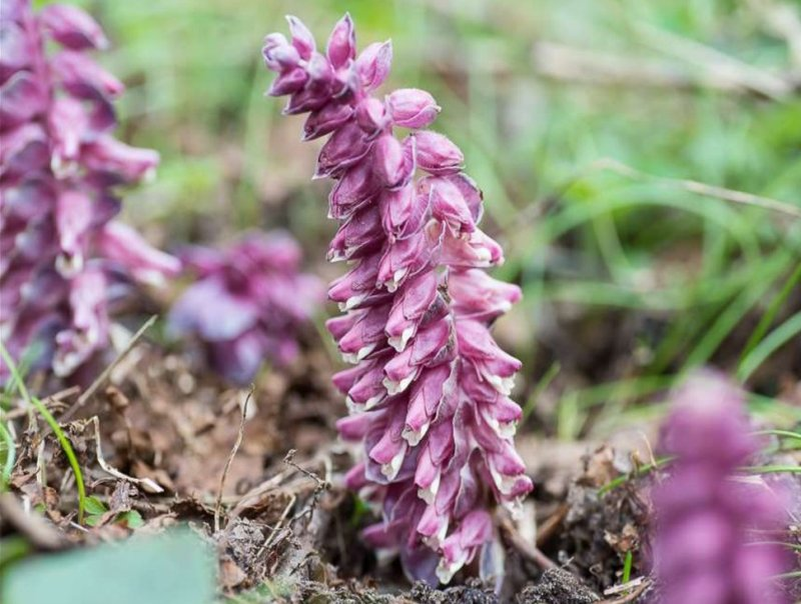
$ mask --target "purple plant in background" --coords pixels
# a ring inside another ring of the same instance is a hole
[[[759,449],[759,442],[751,432],[741,393],[721,376],[703,372],[691,379],[676,395],[674,410],[664,426],[661,442],[664,453],[675,457],[669,478],[657,486],[653,494],[657,527],[653,542],[654,569],[659,581],[659,604],[685,604],[693,602],[708,604],[784,604],[789,600],[781,594],[772,578],[786,570],[786,560],[781,547],[773,544],[756,544],[749,541],[765,541],[764,535],[749,540],[748,532],[752,529],[772,530],[786,528],[787,519],[779,497],[765,485],[739,481],[732,475]]]
[[[268,92],[273,96],[290,95],[285,114],[309,113],[304,129],[304,141],[331,134],[319,153],[316,175],[337,181],[329,197],[329,215],[340,223],[327,255],[331,261],[347,261],[352,269],[330,286],[329,296],[346,314],[327,322],[344,358],[356,367],[335,374],[334,383],[346,396],[352,414],[338,423],[342,438],[364,443],[365,459],[348,474],[347,483],[380,507],[384,521],[365,530],[366,539],[376,547],[399,550],[406,571],[414,578],[447,583],[457,571],[480,554],[483,574],[499,570],[491,512],[496,502],[511,508],[533,488],[512,439],[521,410],[509,397],[520,362],[499,349],[490,332],[491,323],[521,297],[518,287],[493,280],[482,270],[503,262],[501,247],[478,228],[482,212],[482,193],[462,170],[463,154],[446,136],[426,129],[440,111],[429,92],[401,88],[382,98],[373,95],[389,74],[392,53],[390,42],[371,44],[357,58],[353,23],[347,14],[333,29],[325,54],[318,52],[312,34],[296,17],[288,17],[292,41],[277,33],[267,36],[263,52],[267,67],[279,74]],[[394,134],[395,126],[411,130],[401,141]]]
[[[18,360],[28,351],[39,351],[31,361],[34,367],[51,367],[57,376],[69,376],[108,344],[108,306],[132,279],[154,282],[179,272],[179,261],[148,246],[134,230],[111,220],[121,209],[115,186],[135,183],[154,170],[159,160],[156,152],[127,146],[110,136],[116,122],[111,101],[123,92],[123,84],[88,58],[86,51],[107,46],[107,40],[97,23],[81,10],[66,5],[50,5],[35,14],[27,0],[4,0],[0,6],[0,292],[0,334],[12,357]],[[8,378],[8,367],[0,364],[0,382]],[[51,41],[60,47],[52,54],[45,51]]]
[[[168,321],[170,330],[177,335],[194,335],[204,343],[209,364],[229,380],[238,384],[246,384],[252,380],[264,359],[282,366],[294,359],[298,352],[296,336],[299,326],[309,320],[315,307],[323,301],[323,285],[313,276],[300,274],[301,250],[296,241],[286,233],[253,233],[224,250],[201,247],[188,248],[181,256],[185,266],[197,275],[198,280],[186,290],[173,306]]]

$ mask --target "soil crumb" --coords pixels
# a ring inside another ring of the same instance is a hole
[[[525,588],[517,597],[517,604],[591,604],[601,599],[587,587],[574,575],[560,568],[553,568],[544,572],[538,583]]]
[[[463,586],[454,586],[441,591],[434,589],[423,583],[416,583],[410,593],[411,600],[418,604],[498,604],[499,600],[493,592],[492,588],[474,580]]]

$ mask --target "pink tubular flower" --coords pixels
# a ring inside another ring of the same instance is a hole
[[[195,335],[205,344],[209,364],[233,383],[246,384],[252,379],[265,359],[280,365],[290,362],[298,352],[296,337],[299,325],[309,320],[314,308],[323,300],[323,288],[315,277],[299,273],[302,250],[287,233],[253,233],[222,251],[205,247],[190,247],[182,256],[185,266],[197,274],[198,280],[185,291],[172,308],[168,321],[171,331],[176,334]]]
[[[533,488],[511,439],[522,410],[508,398],[520,362],[499,349],[490,332],[491,323],[521,297],[519,288],[492,279],[481,270],[502,263],[502,248],[479,229],[483,194],[462,170],[463,154],[446,136],[426,129],[440,112],[431,94],[417,89],[396,90],[382,99],[372,95],[390,73],[391,43],[372,44],[357,56],[353,23],[347,14],[333,29],[325,53],[318,52],[312,34],[296,17],[288,17],[292,40],[276,32],[266,37],[263,53],[268,68],[279,73],[268,92],[275,96],[290,95],[285,114],[308,113],[303,135],[306,140],[331,134],[319,153],[316,175],[337,181],[329,196],[329,215],[340,223],[329,250],[330,261],[347,261],[352,268],[330,286],[329,296],[347,314],[327,322],[345,360],[356,365],[333,376],[335,385],[345,394],[352,414],[338,423],[342,438],[363,443],[365,459],[347,475],[348,484],[382,509],[383,522],[366,530],[366,538],[377,547],[399,550],[406,571],[414,578],[445,582],[480,553],[482,571],[493,568],[494,534],[491,512],[496,503],[511,507]],[[412,131],[400,141],[393,132],[396,125]]]
[[[782,520],[787,520],[779,498],[765,485],[738,481],[733,475],[758,449],[758,441],[751,433],[740,393],[722,377],[712,373],[703,373],[691,379],[677,395],[673,412],[664,427],[662,446],[665,453],[675,457],[669,478],[655,488],[653,496],[658,526],[653,541],[654,569],[660,583],[661,604],[685,604],[691,602],[710,604],[784,604],[789,601],[778,590],[772,578],[787,570],[781,546],[752,542],[765,541],[759,532],[782,528]],[[750,529],[757,529],[754,538],[748,539]]]
[[[50,5],[35,14],[27,0],[9,0],[2,2],[0,30],[0,298],[0,336],[14,359],[26,358],[36,368],[50,367],[57,376],[69,376],[108,344],[108,304],[117,285],[136,280],[156,281],[179,271],[179,261],[150,247],[134,230],[111,220],[119,211],[120,202],[114,194],[114,186],[135,183],[155,169],[159,157],[154,151],[132,148],[111,137],[115,119],[111,101],[123,91],[121,83],[87,57],[85,51],[107,46],[106,38],[97,23],[80,9],[63,5]],[[8,378],[8,367],[0,364],[0,383]],[[61,47],[53,53],[45,52],[50,41]]]

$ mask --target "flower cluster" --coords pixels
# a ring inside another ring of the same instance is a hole
[[[657,530],[652,544],[655,571],[660,583],[660,604],[685,604],[691,602],[715,604],[783,604],[787,601],[777,590],[771,579],[785,570],[781,546],[748,542],[765,540],[763,536],[748,540],[749,529],[780,530],[784,514],[779,497],[765,485],[736,480],[732,474],[756,452],[759,443],[750,430],[740,393],[722,377],[709,373],[692,378],[676,396],[675,407],[664,428],[661,445],[665,453],[675,457],[669,478],[657,486],[653,494],[657,524]]]
[[[444,584],[480,552],[482,568],[492,567],[495,535],[490,510],[498,502],[511,508],[533,488],[512,439],[521,410],[509,397],[520,362],[499,349],[490,332],[491,323],[521,297],[518,287],[494,280],[482,270],[503,262],[501,247],[477,227],[482,213],[482,193],[462,170],[463,153],[443,134],[427,130],[440,110],[431,94],[417,89],[399,89],[382,98],[373,94],[389,74],[392,50],[389,42],[372,44],[356,56],[354,25],[347,14],[334,28],[324,53],[318,52],[312,34],[297,18],[288,17],[291,40],[276,32],[266,37],[263,53],[268,68],[279,73],[268,93],[275,96],[290,95],[285,114],[309,113],[304,126],[304,140],[331,134],[319,153],[316,175],[337,181],[329,196],[329,215],[340,223],[327,255],[331,261],[348,261],[351,270],[332,284],[328,295],[346,314],[327,322],[345,360],[356,365],[334,376],[335,385],[345,394],[352,414],[338,423],[343,439],[364,443],[365,459],[348,474],[347,483],[380,508],[384,520],[364,533],[375,547],[397,549],[410,576]],[[411,131],[400,141],[394,134],[396,126]]]
[[[223,250],[197,246],[188,248],[180,255],[185,267],[197,275],[197,279],[174,304],[168,319],[168,327],[175,335],[195,335],[204,345],[209,365],[233,383],[246,384],[251,381],[264,359],[282,366],[294,359],[298,351],[296,336],[299,325],[308,321],[315,307],[322,302],[323,288],[315,277],[299,273],[302,252],[296,241],[285,232],[248,234],[239,241]]]
[[[148,246],[134,230],[112,220],[121,207],[113,191],[117,185],[135,183],[154,170],[159,156],[153,151],[129,147],[110,136],[116,121],[111,101],[123,91],[123,84],[92,61],[85,51],[106,46],[108,42],[98,24],[83,11],[66,5],[50,5],[35,14],[27,0],[4,0],[0,9],[2,21],[0,64],[0,319],[0,336],[14,359],[27,358],[34,367],[50,367],[57,376],[68,376],[108,344],[108,305],[131,279],[153,281],[179,272],[179,261]],[[52,55],[45,50],[51,41],[61,47]],[[8,367],[0,366],[0,382],[8,377]]]

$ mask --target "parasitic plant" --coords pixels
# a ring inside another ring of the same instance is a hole
[[[483,574],[498,570],[492,512],[496,504],[511,508],[533,488],[512,439],[521,410],[509,397],[520,362],[501,350],[490,333],[491,324],[521,297],[518,287],[494,280],[483,271],[504,261],[501,247],[478,227],[482,212],[482,193],[462,170],[464,155],[446,136],[428,129],[440,110],[431,94],[419,89],[399,89],[381,98],[375,92],[389,74],[392,51],[390,42],[371,44],[357,56],[354,27],[348,14],[333,29],[325,53],[317,51],[313,36],[300,20],[288,16],[291,41],[278,32],[266,37],[263,53],[268,68],[278,74],[268,93],[275,96],[290,95],[285,114],[309,114],[304,125],[304,141],[330,135],[319,154],[315,178],[327,177],[336,181],[329,197],[329,214],[340,226],[328,249],[329,260],[348,262],[351,270],[331,284],[328,295],[346,313],[327,324],[345,360],[355,366],[334,376],[335,385],[345,394],[351,415],[337,423],[343,439],[363,443],[364,460],[349,472],[346,482],[381,511],[382,522],[366,529],[365,538],[375,547],[397,550],[410,577],[446,583],[478,554]],[[410,131],[399,140],[396,127]]]
[[[759,448],[758,439],[751,433],[740,392],[722,377],[711,373],[703,373],[691,379],[677,394],[674,409],[664,426],[661,442],[663,452],[674,457],[670,477],[656,487],[653,493],[657,529],[652,544],[655,573],[659,581],[659,604],[686,604],[692,602],[711,604],[784,604],[788,601],[777,588],[773,578],[787,569],[781,545],[761,543],[772,530],[782,530],[782,523],[787,520],[780,498],[763,483],[755,483],[734,477],[737,468],[747,462]]]
[[[158,282],[179,271],[179,261],[150,247],[133,229],[111,219],[120,211],[117,187],[137,182],[155,169],[159,156],[153,151],[126,146],[110,135],[116,123],[112,101],[123,92],[123,84],[91,60],[86,51],[105,48],[108,42],[96,21],[78,8],[54,4],[34,13],[28,0],[4,0],[0,6],[0,229],[0,333],[6,347],[17,361],[33,351],[32,366],[52,369],[57,376],[69,376],[107,346],[109,323],[108,306],[134,281]],[[8,368],[1,365],[0,382],[8,377]]]
[[[197,275],[197,282],[191,285],[176,302],[169,315],[169,327],[176,334],[194,334],[203,344],[209,365],[232,382],[243,385],[250,382],[265,359],[279,365],[286,365],[298,354],[297,332],[301,324],[309,320],[315,307],[322,302],[323,292],[320,282],[312,275],[299,274],[301,251],[296,241],[287,233],[268,233],[252,233],[223,250],[197,246],[186,249],[180,256],[185,267]]]

